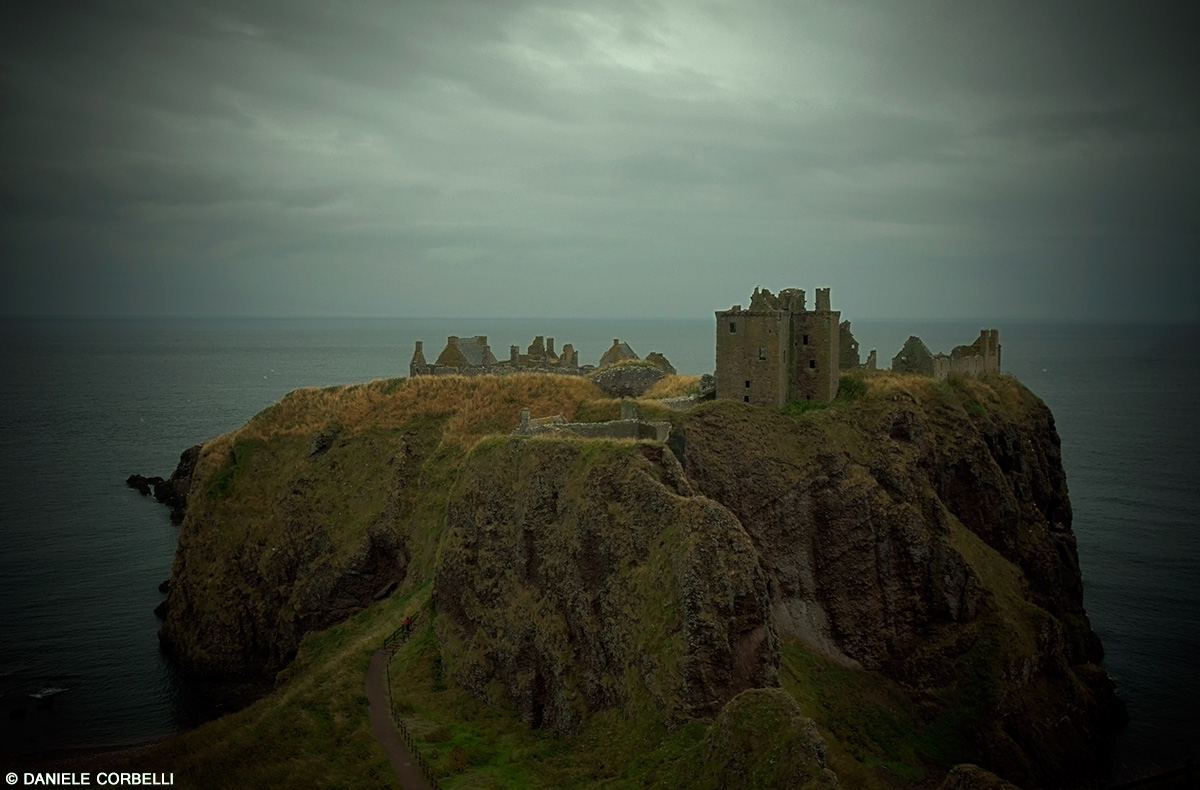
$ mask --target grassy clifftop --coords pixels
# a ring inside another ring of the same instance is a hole
[[[393,664],[394,691],[426,755],[451,787],[715,786],[734,775],[768,786],[785,772],[797,784],[869,787],[935,787],[954,762],[979,761],[1021,783],[1081,772],[1115,703],[1084,610],[1053,416],[1013,378],[932,380],[880,373],[851,381],[832,405],[778,410],[725,401],[675,413],[647,402],[644,410],[674,423],[670,444],[508,438],[521,408],[583,421],[617,417],[618,406],[583,378],[549,376],[427,377],[296,392],[202,449],[177,552],[162,639],[189,670],[220,675],[281,675],[277,691],[248,708],[167,743],[147,758],[204,786],[222,786],[221,772],[238,765],[268,785],[313,769],[326,786],[389,787],[386,758],[370,744],[361,681],[375,641],[413,611],[431,615]],[[755,751],[756,742],[795,756],[786,769]],[[759,718],[787,723],[757,732]]]
[[[586,380],[573,377],[515,376],[503,378],[427,377],[294,391],[235,431],[205,443],[200,454],[177,549],[162,639],[187,669],[200,674],[227,676],[273,675],[292,657],[304,632],[334,623],[363,608],[382,587],[395,582],[417,583],[431,577],[445,500],[460,459],[480,436],[513,430],[521,407],[571,417],[604,395]]]

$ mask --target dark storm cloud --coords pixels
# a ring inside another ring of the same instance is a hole
[[[379,313],[699,315],[743,298],[754,285],[834,285],[838,303],[856,315],[1097,316],[1136,295],[1135,315],[1195,318],[1200,114],[1188,5],[1169,4],[881,2],[733,4],[180,2],[31,5],[5,29],[0,67],[0,253],[5,259],[0,310],[7,312]],[[527,295],[545,283],[571,284],[571,306],[531,302]],[[1139,287],[1116,286],[1147,271]],[[464,284],[448,296],[445,278]]]

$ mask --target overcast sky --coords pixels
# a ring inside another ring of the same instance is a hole
[[[1200,81],[1195,2],[979,2],[945,1],[612,3],[233,1],[35,2],[0,28],[0,314],[133,315],[627,316],[700,317],[748,300],[753,287],[833,287],[834,307],[850,318],[1071,318],[1200,319]]]

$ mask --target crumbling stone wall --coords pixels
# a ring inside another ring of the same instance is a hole
[[[943,380],[951,373],[974,376],[1000,372],[1000,349],[998,329],[984,329],[972,344],[956,346],[949,355],[941,353],[934,356],[933,378],[939,381]]]
[[[941,382],[951,373],[975,376],[999,372],[1001,368],[1001,349],[998,329],[984,329],[972,344],[956,346],[949,354],[942,353],[932,354],[924,342],[912,335],[892,361],[892,370],[930,376]]]
[[[790,362],[791,386],[786,400],[807,400],[830,401],[836,396],[839,380],[839,367],[840,313],[831,309],[830,288],[817,288],[816,293],[816,308],[813,312],[791,313],[792,354]]]
[[[847,320],[840,323],[839,328],[839,369],[843,370],[856,368],[860,367],[859,345],[851,331],[851,322]]]
[[[933,355],[921,339],[915,336],[910,336],[896,356],[892,358],[891,369],[899,372],[912,373],[930,376],[934,376],[934,368]]]
[[[640,358],[627,343],[623,343],[618,339],[614,338],[613,344],[601,357],[598,367],[602,368],[626,361],[638,360]]]
[[[552,373],[572,375],[584,375],[593,370],[592,366],[579,366],[577,352],[572,344],[565,344],[561,354],[555,353],[554,337],[536,336],[523,355],[516,345],[510,346],[508,359],[498,360],[492,353],[486,336],[467,338],[449,336],[442,352],[433,364],[427,363],[423,350],[423,341],[417,341],[410,365],[410,375],[477,375],[515,373]]]
[[[670,434],[670,423],[663,421],[645,421],[635,402],[623,400],[621,406],[621,419],[594,423],[570,423],[561,415],[545,418],[532,418],[529,409],[521,409],[519,424],[512,434],[525,436],[564,435],[573,435],[585,438],[648,440],[666,442]]]
[[[517,345],[510,346],[508,359],[498,360],[492,353],[486,336],[467,338],[449,336],[442,352],[433,364],[429,364],[424,355],[422,341],[417,341],[410,363],[410,376],[427,375],[474,375],[515,373],[548,373],[572,375],[586,375],[598,369],[591,365],[579,366],[578,352],[572,344],[564,344],[561,353],[556,353],[554,337],[536,336],[523,355]],[[627,360],[639,360],[638,356],[627,343],[614,339],[613,346],[602,356],[599,367],[603,368]],[[661,352],[652,352],[646,360],[665,373],[674,373],[675,369]]]

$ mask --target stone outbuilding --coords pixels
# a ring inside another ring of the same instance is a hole
[[[910,336],[896,356],[891,360],[891,370],[899,372],[920,374],[932,377],[934,373],[933,355],[925,343],[918,336]]]
[[[929,376],[940,382],[952,373],[975,376],[1001,372],[1001,349],[998,329],[982,329],[978,338],[972,344],[956,346],[949,354],[941,353],[933,354],[921,339],[911,335],[900,351],[892,360],[892,370]]]
[[[602,356],[597,367],[602,368],[622,362],[641,359],[627,343],[622,342],[618,339],[614,339],[613,344]]]

